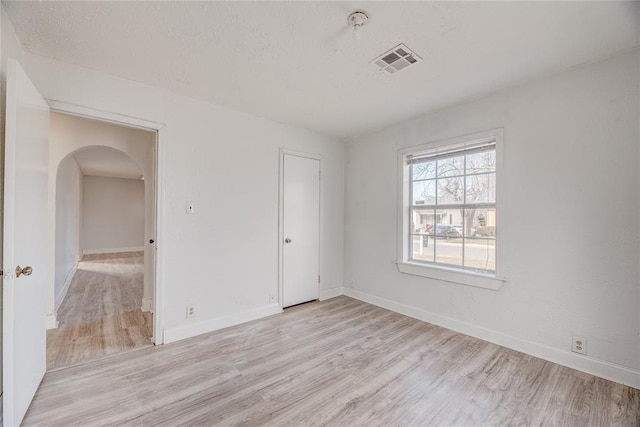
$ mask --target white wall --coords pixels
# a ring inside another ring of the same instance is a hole
[[[71,155],[59,165],[56,183],[55,252],[54,300],[56,313],[65,296],[76,268],[80,253],[80,229],[82,194],[82,174],[75,158]]]
[[[637,51],[498,93],[476,101],[423,116],[347,143],[346,152],[346,175],[345,276],[346,292],[400,309],[465,332],[584,369],[640,385],[639,190],[639,55]],[[398,149],[503,126],[505,134],[505,167],[499,178],[506,181],[506,215],[499,231],[505,238],[508,281],[498,292],[401,274],[396,270],[397,155]],[[572,334],[587,337],[587,358],[569,352]]]
[[[615,367],[626,366],[636,373],[640,365],[638,339],[640,335],[639,249],[638,60],[637,52],[569,72],[419,118],[348,143],[346,166],[343,145],[332,138],[193,100],[133,82],[29,54],[25,58],[27,72],[45,97],[97,109],[165,123],[160,155],[163,186],[160,205],[164,221],[160,226],[164,240],[160,242],[165,300],[165,331],[183,336],[267,305],[269,293],[277,290],[277,153],[279,146],[323,155],[322,269],[323,291],[343,285],[343,230],[346,244],[344,279],[351,290],[421,312],[483,337],[499,337],[519,348],[528,342],[531,353],[545,348],[555,355],[568,353],[570,334],[582,334],[588,337],[588,361],[604,361]],[[504,127],[506,144],[507,218],[502,231],[507,234],[509,281],[497,292],[402,275],[395,269],[396,159],[398,148],[496,127]],[[2,12],[2,70],[8,56],[20,59],[23,54]],[[197,316],[187,321],[184,317],[184,304],[196,302]],[[184,215],[184,201],[196,200],[196,215]],[[255,206],[263,206],[262,219],[255,227],[245,227],[244,222],[256,223]],[[346,205],[343,212],[344,170],[347,184]],[[203,269],[185,270],[184,265],[207,267]],[[369,213],[364,219],[358,212],[364,209]]]
[[[104,74],[32,55],[26,55],[27,72],[45,97],[108,112],[113,112],[166,124],[161,132],[159,173],[162,184],[159,205],[162,221],[159,225],[158,249],[164,304],[164,337],[168,341],[276,311],[269,301],[269,294],[278,292],[278,185],[279,151],[281,147],[322,155],[323,185],[321,223],[321,291],[342,287],[343,263],[344,144],[336,139],[313,132],[263,119]],[[190,319],[185,319],[185,305],[195,303],[196,315]],[[196,214],[185,215],[185,201],[195,201]]]
[[[112,252],[119,249],[142,249],[144,245],[145,202],[144,193],[144,180],[91,176],[83,176],[83,218],[82,225],[83,253],[89,253]]]

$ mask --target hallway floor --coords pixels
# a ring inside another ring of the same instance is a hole
[[[139,347],[152,345],[152,313],[140,310],[143,294],[143,252],[138,252],[85,255],[79,265],[68,292],[58,311],[59,328],[47,330],[47,370],[69,366]]]

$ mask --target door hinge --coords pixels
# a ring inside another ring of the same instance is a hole
[[[320,284],[320,275],[318,275],[318,284]]]
[[[319,179],[321,179],[321,171],[319,171]]]
[[[1,278],[4,274],[4,271],[2,270],[0,270],[0,276]]]

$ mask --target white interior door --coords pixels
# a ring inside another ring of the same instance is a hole
[[[319,278],[320,200],[320,159],[303,157],[284,153],[283,168],[283,297],[283,307],[318,299]]]
[[[3,421],[5,426],[16,426],[20,424],[46,370],[46,299],[45,283],[48,278],[47,265],[48,148],[49,110],[48,106],[17,62],[9,59],[7,77],[5,147],[3,267],[4,274],[3,303]],[[17,271],[18,265],[25,270]],[[25,266],[33,269],[31,274]]]

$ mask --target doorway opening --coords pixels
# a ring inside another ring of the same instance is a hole
[[[156,207],[155,195],[156,132],[60,113],[50,113],[50,194],[54,194],[50,227],[54,242],[50,264],[54,273],[48,300],[47,369],[51,370],[74,365],[124,351],[154,345],[155,247]]]

